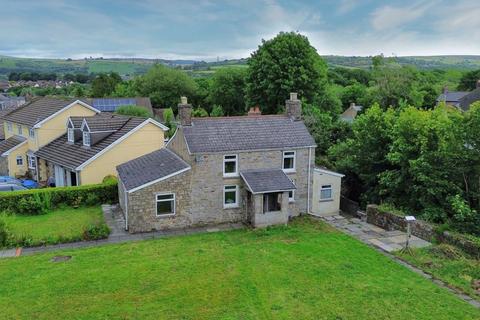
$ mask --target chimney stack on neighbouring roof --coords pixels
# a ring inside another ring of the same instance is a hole
[[[249,116],[258,116],[262,114],[260,109],[259,106],[254,106],[256,107],[251,107],[247,114]]]
[[[190,126],[192,121],[191,122],[192,114],[192,105],[188,104],[187,97],[183,96],[181,98],[181,103],[178,104],[178,114],[181,126]]]
[[[448,87],[446,86],[445,85],[443,89],[443,93],[445,96],[448,92]]]
[[[290,93],[290,99],[285,101],[286,107],[286,115],[296,121],[300,120],[301,118],[302,110],[301,106],[301,102],[297,97],[297,93]]]
[[[476,86],[477,89],[480,88],[480,78],[478,81],[477,79]]]

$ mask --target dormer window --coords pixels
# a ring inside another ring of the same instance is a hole
[[[23,130],[22,125],[17,124],[17,129],[18,135],[23,136]]]
[[[74,129],[72,128],[67,128],[67,134],[68,142],[69,142],[73,143],[74,141]]]
[[[86,131],[84,131],[83,134],[83,145],[86,146],[90,146],[91,141],[90,140],[90,133]]]

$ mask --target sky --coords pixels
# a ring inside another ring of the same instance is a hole
[[[480,0],[427,0],[423,1],[407,0],[396,1],[352,0],[299,1],[275,0],[226,0],[222,1],[204,0],[191,1],[178,0],[0,0],[0,55],[47,58],[124,57],[213,60],[218,59],[246,58],[256,49],[263,39],[270,39],[281,31],[297,31],[307,36],[320,55],[368,56],[382,53],[387,56],[465,54],[480,55]]]

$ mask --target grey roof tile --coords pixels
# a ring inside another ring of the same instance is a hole
[[[27,140],[25,139],[27,138],[23,137],[14,135],[7,139],[0,142],[0,155],[17,146],[21,143]]]
[[[148,183],[165,177],[190,167],[186,162],[173,152],[166,148],[161,149],[153,152],[127,162],[118,166],[117,169],[120,179],[123,183],[126,189],[129,190],[136,188]]]
[[[191,126],[184,126],[184,132],[185,138],[189,149],[191,153],[201,153],[274,149],[290,148],[314,146],[315,142],[302,121],[293,121],[289,117],[281,115],[271,115],[269,116],[249,116],[206,118],[194,118]]]
[[[471,92],[463,92],[457,91],[459,92],[448,92],[445,94],[443,93],[438,96],[437,101],[457,102],[462,98]]]
[[[280,169],[259,169],[255,170],[249,170],[241,171],[240,174],[243,179],[252,193],[265,193],[277,191],[279,192],[284,191],[290,191],[296,189],[295,185],[293,183],[287,175]]]

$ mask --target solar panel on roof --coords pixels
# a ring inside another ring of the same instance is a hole
[[[96,98],[98,99],[93,99],[93,106],[101,111],[110,112],[111,112],[115,111],[118,107],[128,105],[136,105],[136,99],[132,98]]]

